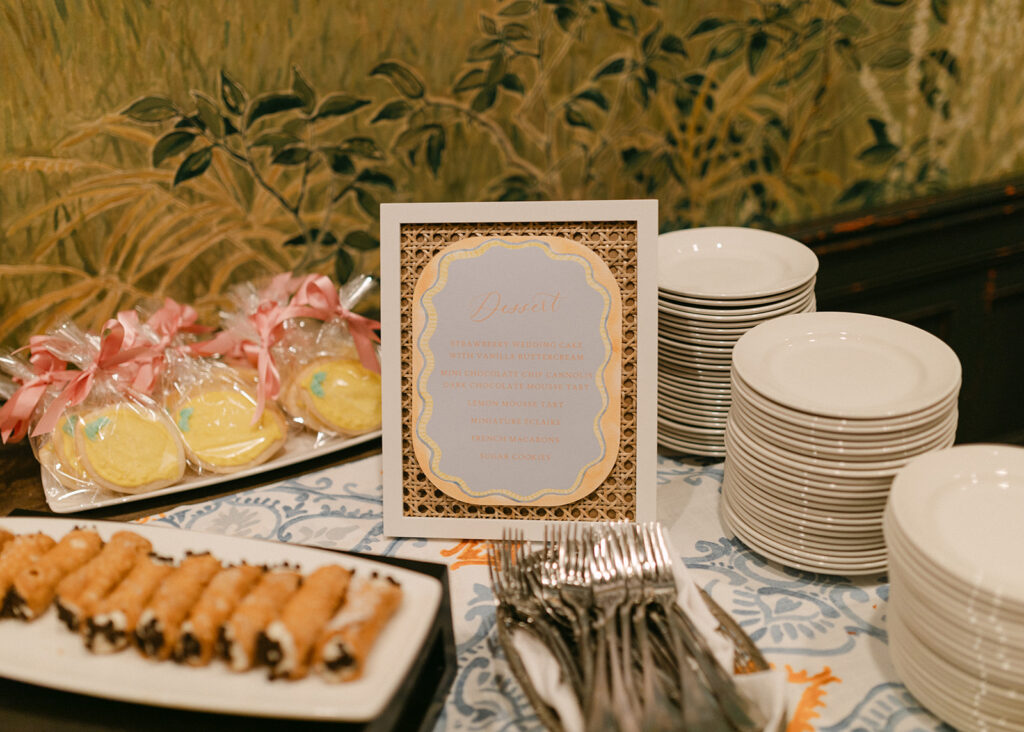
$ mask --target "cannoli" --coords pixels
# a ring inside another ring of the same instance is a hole
[[[359,577],[353,581],[345,602],[339,611],[328,623],[318,640],[314,654],[314,667],[319,674],[332,681],[349,681],[361,677],[366,660],[378,636],[401,602],[402,592],[400,585],[391,578],[375,576],[369,579]]]
[[[57,586],[56,599],[58,617],[71,631],[78,631],[85,619],[91,615],[97,603],[113,590],[132,568],[140,557],[148,553],[152,547],[150,542],[140,535],[129,531],[118,531],[112,536],[99,553],[83,566],[66,576]]]
[[[260,638],[258,652],[260,660],[270,666],[270,678],[301,679],[307,674],[312,649],[325,624],[334,614],[343,601],[352,572],[336,565],[327,565],[314,571],[286,604],[279,618],[270,623]]]
[[[178,482],[183,476],[186,464],[183,446],[177,430],[163,411],[140,403],[124,401],[84,413],[75,428],[75,446],[83,467],[92,482],[106,489],[122,493],[140,493],[158,489]]]
[[[287,602],[296,592],[301,582],[301,576],[297,571],[286,569],[275,569],[265,573],[250,593],[244,597],[227,621],[221,626],[218,636],[218,652],[228,663],[232,670],[244,671],[253,667],[257,660],[256,651],[258,638],[267,625],[277,617]]]
[[[136,625],[149,599],[174,568],[164,559],[149,555],[139,557],[132,569],[110,594],[98,602],[92,615],[86,620],[83,630],[86,647],[93,652],[102,653],[114,652],[125,648],[133,638]]]
[[[173,655],[176,661],[195,666],[207,665],[214,655],[219,629],[266,570],[262,567],[244,564],[222,569],[208,584],[183,624]]]
[[[66,534],[55,546],[31,566],[21,571],[15,578],[5,600],[5,605],[14,616],[28,620],[36,618],[46,610],[54,598],[58,584],[67,575],[85,564],[101,551],[103,541],[95,531],[87,529],[74,529]]]
[[[207,585],[221,568],[220,562],[209,553],[190,555],[167,577],[150,599],[139,619],[135,632],[136,642],[143,655],[162,660],[168,658],[176,645],[182,624]]]
[[[382,420],[381,401],[381,376],[365,368],[357,359],[324,357],[313,360],[295,374],[295,381],[298,385],[298,401],[303,411],[313,417],[314,423],[328,427],[331,432],[347,435],[357,435],[378,428]]]
[[[235,472],[264,462],[280,450],[287,437],[287,424],[282,413],[273,405],[266,405],[258,421],[254,422],[257,401],[255,397],[242,388],[219,383],[196,391],[175,405],[173,415],[183,438],[189,459],[197,468],[218,473]]]
[[[0,596],[3,600],[0,610],[0,616],[6,616],[10,614],[10,609],[6,601],[7,594],[15,578],[25,569],[31,566],[49,551],[56,544],[52,538],[41,533],[17,535],[5,544],[0,552]]]
[[[10,541],[14,539],[15,535],[14,534],[3,529],[0,529],[0,551],[2,551],[3,547]]]

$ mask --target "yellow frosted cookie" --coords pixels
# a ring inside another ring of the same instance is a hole
[[[379,375],[365,368],[358,360],[342,358],[321,358],[313,361],[298,371],[295,378],[295,387],[298,391],[298,399],[314,422],[325,426],[328,431],[351,435],[361,434],[378,428],[381,423],[381,381]]]
[[[182,478],[186,465],[182,443],[172,422],[162,411],[135,403],[122,402],[82,413],[74,431],[77,454],[90,480],[103,488],[124,493],[141,493],[172,485]]]
[[[282,447],[287,437],[287,425],[284,417],[274,405],[267,404],[258,422],[252,424],[257,400],[245,391],[226,384],[219,384],[200,389],[176,404],[172,414],[184,439],[189,458],[196,466],[209,471],[224,473],[237,471],[266,461]]]
[[[52,456],[51,472],[64,487],[73,490],[91,486],[91,482],[79,459],[74,438],[74,428],[80,418],[75,414],[67,414],[61,417],[51,435],[49,446],[52,451]]]

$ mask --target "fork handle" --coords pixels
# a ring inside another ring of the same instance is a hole
[[[732,678],[714,656],[691,619],[678,605],[672,603],[670,618],[676,621],[673,625],[678,629],[680,637],[687,650],[695,660],[700,671],[706,678],[711,690],[733,727],[740,732],[752,732],[763,729],[765,722],[757,708],[740,695]]]

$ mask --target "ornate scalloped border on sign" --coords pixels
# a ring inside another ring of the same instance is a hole
[[[637,451],[637,221],[614,222],[402,224],[400,228],[401,352],[403,516],[423,518],[535,519],[577,521],[604,521],[633,520],[636,515]],[[455,241],[476,236],[560,236],[579,242],[596,252],[608,266],[620,288],[622,301],[621,437],[618,455],[607,478],[585,498],[563,506],[492,506],[474,505],[456,500],[433,485],[423,473],[416,458],[412,438],[412,385],[413,377],[412,314],[413,292],[423,268],[444,248]]]

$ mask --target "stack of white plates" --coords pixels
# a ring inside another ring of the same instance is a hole
[[[815,310],[814,286],[818,263],[815,254],[802,243],[779,234],[740,227],[706,227],[673,232],[659,236],[659,331],[658,438],[661,445],[687,453],[715,457],[723,457],[726,416],[731,403],[730,368],[733,345],[750,329],[779,315]]]
[[[955,437],[961,368],[955,353],[938,338],[905,323],[875,316],[854,313],[824,312],[782,316],[751,331],[738,342],[733,353],[733,403],[726,426],[727,453],[721,507],[723,520],[741,540],[770,559],[804,570],[847,575],[876,573],[887,566],[882,517],[893,476],[914,456],[950,446]]]
[[[909,463],[895,478],[885,518],[885,532],[889,550],[890,602],[887,617],[891,657],[900,677],[918,700],[943,720],[960,729],[999,729],[1024,730],[1024,573],[1021,563],[1024,552],[1024,449],[997,445],[966,445],[923,456]]]

